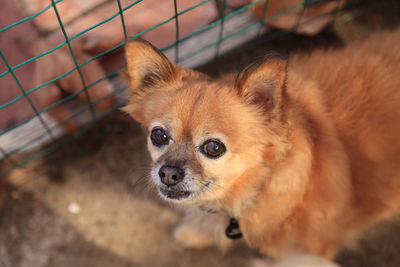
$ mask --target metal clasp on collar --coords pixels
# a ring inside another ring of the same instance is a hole
[[[231,218],[228,226],[226,229],[225,233],[228,238],[233,239],[239,239],[242,237],[242,233],[240,229],[238,221],[234,218]]]

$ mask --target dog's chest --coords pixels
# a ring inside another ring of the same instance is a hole
[[[279,229],[276,225],[270,224],[264,219],[257,216],[252,216],[248,219],[238,219],[239,224],[243,237],[249,246],[265,254],[272,256],[278,256],[278,252],[281,252],[281,249],[291,242],[283,229]]]

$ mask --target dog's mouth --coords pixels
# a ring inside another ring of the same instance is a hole
[[[194,191],[184,190],[177,188],[170,188],[160,187],[159,190],[161,194],[165,197],[169,199],[176,200],[181,200],[189,198],[191,196],[193,197],[205,191],[214,181],[214,179],[209,179],[207,182],[202,185],[199,189]]]
[[[191,192],[190,191],[178,190],[173,190],[161,188],[160,189],[161,194],[170,199],[180,200],[181,199],[188,198],[191,194]]]

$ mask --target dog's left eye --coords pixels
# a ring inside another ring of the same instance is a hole
[[[201,152],[205,155],[210,158],[217,158],[221,156],[225,153],[226,149],[224,144],[221,141],[212,139],[211,140],[207,140],[202,146],[201,148]]]
[[[163,129],[159,128],[154,128],[151,133],[150,138],[151,140],[154,145],[159,147],[165,145],[167,145],[169,142],[169,138],[165,131]]]

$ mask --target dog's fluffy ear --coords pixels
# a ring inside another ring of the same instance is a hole
[[[131,93],[135,95],[142,96],[150,92],[156,88],[160,88],[163,84],[168,83],[179,77],[180,72],[180,68],[174,64],[156,48],[146,41],[138,39],[130,42],[128,42],[125,47],[125,53],[127,65],[127,76],[130,86]]]
[[[260,107],[266,112],[280,106],[282,103],[284,92],[286,77],[286,72],[287,62],[278,54],[274,53],[266,56],[263,59],[256,62],[246,68],[239,73],[236,79],[236,89],[241,97],[243,98],[246,103],[256,105]]]

